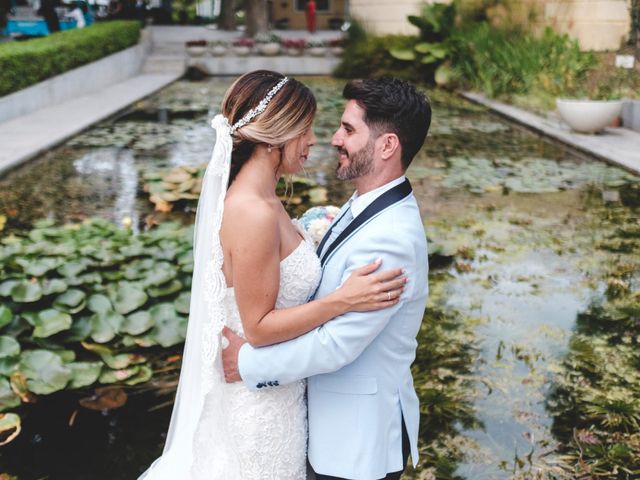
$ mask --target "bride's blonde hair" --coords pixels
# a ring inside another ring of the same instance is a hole
[[[283,148],[286,143],[302,135],[311,128],[317,107],[315,98],[309,88],[291,77],[274,95],[264,111],[247,123],[233,132],[233,148],[229,184],[231,184],[242,167],[251,156],[257,144],[266,144]],[[231,125],[235,125],[240,119],[263,100],[271,89],[285,77],[281,73],[265,70],[260,70],[241,75],[227,91],[222,103],[222,113],[228,120]]]

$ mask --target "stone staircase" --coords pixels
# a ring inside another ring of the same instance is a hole
[[[186,71],[188,58],[184,53],[182,55],[175,53],[160,52],[152,51],[146,59],[141,71],[141,72],[146,74],[183,73]]]
[[[142,69],[142,73],[164,73],[185,72],[188,67],[195,67],[207,75],[220,76],[236,76],[253,70],[264,69],[273,70],[289,75],[330,75],[340,61],[339,57],[329,54],[325,56],[315,57],[310,55],[294,56],[285,55],[263,56],[256,53],[246,56],[236,56],[231,48],[224,56],[214,56],[207,53],[197,57],[189,57],[184,42],[191,40],[205,40],[209,42],[220,40],[230,43],[241,36],[243,32],[231,32],[219,31],[204,27],[182,27],[152,26],[149,33],[151,42],[151,51]],[[337,37],[336,31],[323,31],[312,35],[302,31],[279,32],[283,38],[328,39]]]

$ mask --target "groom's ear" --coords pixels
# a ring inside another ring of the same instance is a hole
[[[387,160],[392,158],[397,155],[400,155],[401,149],[400,142],[398,136],[394,133],[386,133],[381,135],[380,140],[382,141],[381,150],[381,156],[383,160]]]

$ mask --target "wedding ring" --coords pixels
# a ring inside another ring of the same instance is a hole
[[[223,350],[227,348],[229,345],[229,340],[224,336],[222,336],[221,341],[221,346]]]
[[[389,291],[387,291],[388,299],[389,302],[391,299],[391,295]]]

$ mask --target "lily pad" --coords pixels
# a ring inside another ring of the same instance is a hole
[[[146,276],[144,280],[144,286],[159,286],[165,284],[174,279],[177,275],[177,270],[168,263],[164,262],[159,262]]]
[[[19,303],[29,303],[37,301],[43,296],[43,292],[39,283],[24,280],[14,285],[11,291],[11,296],[13,301]]]
[[[4,414],[0,414],[0,437],[3,439],[0,442],[0,446],[7,444],[17,437],[21,430],[21,422],[20,418],[17,414],[11,413],[6,413]]]
[[[81,345],[87,350],[97,354],[101,356],[104,355],[112,355],[113,351],[108,347],[104,345],[97,344],[93,344],[86,342],[81,342]]]
[[[89,310],[95,313],[105,313],[113,309],[111,302],[105,295],[99,294],[94,294],[89,297],[87,302],[87,306]]]
[[[10,385],[13,392],[20,398],[21,402],[26,403],[35,403],[36,399],[35,395],[28,390],[27,379],[25,375],[18,371],[16,371],[11,374],[10,379]]]
[[[0,375],[9,376],[15,372],[18,368],[19,364],[19,357],[8,357],[4,358],[0,358]]]
[[[174,301],[174,307],[177,312],[184,314],[188,314],[190,310],[190,300],[191,296],[190,292],[182,292]]]
[[[72,373],[70,369],[64,365],[60,357],[52,352],[45,350],[34,350],[30,351],[26,351],[21,354],[19,369],[24,373],[28,380],[27,383],[30,391],[37,394],[49,394],[64,389],[72,377]]]
[[[174,280],[164,284],[156,287],[152,287],[148,289],[148,293],[150,297],[155,298],[164,296],[172,294],[177,292],[182,289],[182,283],[178,280]]]
[[[35,337],[45,338],[70,328],[72,324],[72,319],[70,315],[55,309],[46,309],[39,313],[35,319],[35,328],[32,335]]]
[[[122,326],[121,331],[132,335],[139,335],[145,332],[154,326],[155,322],[149,311],[139,311],[127,316]]]
[[[23,258],[18,258],[16,261],[19,265],[23,267],[23,270],[28,276],[41,277],[49,271],[54,269],[60,265],[61,261],[60,259],[48,257],[44,257],[31,260]]]
[[[147,302],[148,298],[142,287],[136,284],[122,282],[119,286],[113,299],[113,304],[116,311],[121,314],[127,314],[142,306]]]
[[[101,355],[102,360],[106,363],[109,368],[116,370],[123,369],[129,367],[129,366],[146,362],[147,359],[143,355],[127,353],[122,354],[112,355]]]
[[[83,316],[74,320],[72,325],[67,336],[66,337],[66,341],[73,342],[79,342],[83,341],[87,339],[91,333],[92,329],[92,325],[89,316]]]
[[[146,382],[150,380],[153,376],[153,372],[151,368],[143,364],[136,375],[128,379],[124,383],[127,385],[131,386]]]
[[[186,319],[177,314],[173,305],[169,303],[163,303],[154,306],[148,311],[157,324],[148,333],[140,338],[147,339],[164,347],[169,347],[180,343],[185,340],[186,330]]]
[[[18,280],[7,280],[0,284],[0,295],[3,296],[10,296],[12,291],[13,287],[20,283]]]
[[[76,289],[69,289],[64,293],[56,298],[53,306],[59,309],[66,311],[70,313],[76,313],[82,310],[85,306],[85,302],[86,294],[82,290]]]
[[[8,410],[16,407],[20,405],[21,403],[20,397],[14,393],[12,389],[8,380],[4,378],[0,377],[0,412]]]
[[[0,359],[9,357],[13,357],[19,354],[21,349],[18,341],[11,337],[5,336],[0,336]]]
[[[49,295],[57,293],[62,293],[66,291],[68,287],[67,283],[61,279],[53,278],[55,279],[47,279],[42,282],[43,295]]]
[[[12,312],[8,307],[4,305],[0,305],[0,328],[1,328],[10,323],[11,323],[13,317]]]
[[[125,391],[119,387],[102,387],[96,389],[93,396],[81,399],[79,402],[82,407],[93,410],[102,411],[118,408],[126,404],[128,397]]]
[[[100,383],[105,384],[111,384],[125,381],[137,375],[140,371],[140,366],[135,366],[133,367],[116,370],[104,370],[101,374],[99,378]]]
[[[106,343],[113,339],[120,329],[120,328],[124,321],[124,317],[120,314],[116,312],[111,311],[104,313],[97,313],[92,316],[90,320],[92,328],[91,338],[98,343]]]
[[[88,386],[96,382],[98,379],[102,370],[103,364],[100,362],[73,362],[66,365],[72,370],[72,378],[68,388],[79,388]]]
[[[57,268],[57,272],[61,275],[65,277],[75,277],[87,269],[87,263],[79,261],[71,261],[69,262],[65,262],[64,264]]]
[[[53,346],[49,345],[49,350],[53,352],[54,354],[58,355],[65,364],[73,362],[76,360],[76,355],[75,351],[67,349],[53,348]]]

